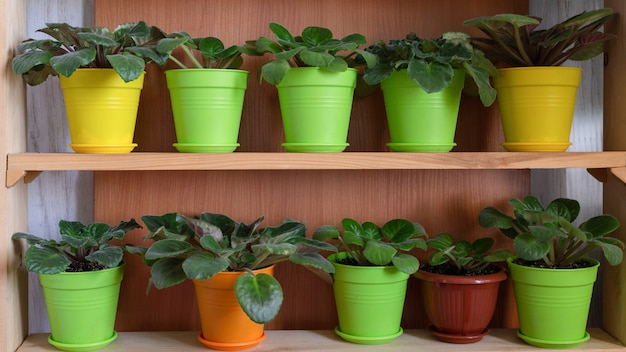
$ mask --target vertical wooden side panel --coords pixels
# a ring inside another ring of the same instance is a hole
[[[343,217],[380,223],[395,217],[405,217],[422,223],[431,234],[446,231],[471,239],[488,233],[504,242],[496,232],[479,229],[476,218],[481,208],[488,205],[505,206],[510,197],[526,195],[530,190],[529,171],[402,171],[390,170],[344,171],[172,172],[97,172],[94,181],[94,220],[112,223],[144,214],[156,214],[172,211],[194,214],[204,211],[220,212],[242,221],[251,221],[264,214],[267,225],[275,224],[288,216],[305,221],[310,232],[322,224],[339,224]],[[528,0],[503,1],[487,0],[464,5],[463,11],[458,11],[458,1],[450,0],[433,1],[393,0],[332,1],[246,0],[235,2],[224,0],[185,0],[184,5],[167,0],[96,0],[96,24],[112,26],[122,22],[142,20],[168,31],[184,30],[195,36],[217,35],[227,44],[240,44],[249,39],[272,35],[268,27],[269,22],[279,22],[298,35],[308,24],[329,27],[337,38],[355,32],[364,34],[370,42],[400,38],[412,31],[428,38],[449,30],[469,30],[461,25],[464,19],[493,13],[528,12]],[[192,287],[187,284],[145,294],[149,271],[137,258],[129,257],[118,317],[118,330],[198,330],[198,322]],[[277,268],[276,274],[285,289],[286,300],[278,318],[267,326],[274,329],[331,329],[337,324],[331,288],[302,268],[286,264]],[[282,126],[275,87],[266,83],[258,84],[257,70],[263,62],[263,58],[251,58],[243,67],[251,71],[240,131],[240,151],[282,152]],[[136,137],[140,151],[173,151],[171,145],[175,140],[168,94],[163,72],[150,66],[142,95]],[[501,151],[502,136],[497,107],[483,108],[476,97],[463,96],[457,133],[457,151]],[[365,99],[355,98],[349,135],[350,151],[385,151],[388,138],[382,96],[379,92]],[[427,326],[413,279],[411,279],[403,327],[407,328]],[[494,320],[494,326],[513,327],[516,323],[511,291],[505,286],[499,312]],[[144,231],[135,231],[128,240],[139,244]]]
[[[21,264],[21,257],[24,249],[20,242],[15,242],[10,239],[12,233],[27,228],[26,186],[22,184],[10,189],[0,186],[0,267],[0,351],[14,351],[22,342],[28,332],[27,301],[28,297],[27,282],[27,272]],[[0,49],[0,61],[2,65],[0,72],[0,114],[2,121],[0,125],[0,150],[2,170],[6,170],[6,154],[26,151],[25,137],[26,133],[25,90],[21,77],[13,74],[10,63],[15,51],[16,44],[23,39],[25,31],[25,10],[23,1],[15,0],[0,0]],[[6,173],[1,171],[0,181],[5,184]]]
[[[614,150],[626,150],[626,139],[623,134],[626,129],[626,102],[621,97],[626,88],[626,72],[624,65],[626,54],[626,22],[624,18],[626,11],[626,3],[619,0],[605,0],[605,6],[613,9],[620,14],[606,27],[606,31],[617,34],[617,39],[608,42],[606,46],[606,63],[604,76],[605,80],[604,89],[604,149],[609,151]],[[623,343],[626,343],[626,260],[620,266],[612,267],[603,262],[603,279],[604,283],[603,292],[603,326],[606,331]],[[615,236],[626,242],[626,185],[611,174],[608,181],[604,185],[604,211],[617,217],[622,225]]]

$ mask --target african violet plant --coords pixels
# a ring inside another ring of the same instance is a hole
[[[612,9],[604,8],[578,14],[562,22],[545,29],[537,29],[543,20],[537,17],[514,14],[501,14],[465,20],[464,25],[475,27],[487,35],[487,38],[476,37],[472,41],[474,45],[479,48],[495,63],[503,63],[511,67],[540,66],[560,66],[567,60],[584,61],[592,58],[603,52],[603,43],[615,37],[615,35],[599,31],[606,21],[617,15]]]
[[[532,196],[528,196],[521,200],[514,198],[508,202],[513,208],[514,214],[513,218],[494,207],[486,207],[479,214],[479,224],[485,228],[496,227],[500,229],[502,233],[514,240],[513,245],[518,257],[526,261],[528,265],[552,268],[568,268],[576,266],[583,257],[593,250],[599,248],[610,265],[616,265],[622,262],[623,256],[624,243],[616,238],[605,236],[616,230],[619,226],[618,220],[610,215],[601,215],[590,218],[578,226],[572,225],[580,213],[580,203],[574,199],[560,198],[554,200],[545,208],[538,199]]]
[[[127,23],[119,25],[112,31],[106,27],[75,27],[65,23],[49,23],[38,31],[46,34],[53,39],[28,39],[18,44],[17,48],[20,53],[12,60],[12,67],[14,72],[23,76],[27,83],[34,86],[42,83],[50,76],[62,75],[69,77],[79,68],[113,68],[125,82],[133,81],[141,75],[144,71],[146,63],[153,62],[162,65],[167,61],[167,55],[157,53],[154,49],[155,42],[164,36],[163,31],[142,21],[137,23]]]
[[[376,65],[367,67],[364,72],[363,80],[370,85],[377,85],[396,71],[406,70],[409,77],[428,93],[440,92],[451,84],[454,74],[454,70],[461,70],[472,78],[477,87],[482,104],[489,107],[495,101],[496,93],[490,82],[490,77],[498,75],[495,67],[484,55],[481,51],[472,46],[470,34],[460,32],[447,32],[436,38],[432,39],[419,37],[414,33],[408,34],[405,38],[391,40],[387,43],[381,40],[377,41],[365,50],[377,57]]]
[[[85,225],[80,222],[62,220],[58,223],[61,240],[45,239],[31,234],[19,232],[12,235],[12,239],[25,239],[29,245],[25,253],[24,260],[27,270],[33,272],[41,274],[56,274],[62,272],[76,272],[100,270],[119,266],[123,258],[123,248],[110,242],[114,240],[121,240],[127,232],[141,227],[133,218],[128,221],[122,221],[119,225],[112,227],[104,223],[93,223]]]
[[[419,224],[403,219],[394,219],[385,223],[382,228],[372,222],[359,223],[353,219],[345,218],[342,222],[343,232],[335,225],[324,225],[316,229],[313,235],[313,239],[323,241],[338,240],[337,245],[338,249],[347,253],[348,259],[342,264],[364,266],[387,266],[392,265],[404,273],[413,274],[419,269],[419,260],[413,255],[408,252],[416,248],[426,250],[426,243],[424,239],[427,235],[423,227]]]
[[[425,244],[433,250],[429,257],[429,261],[428,266],[424,266],[420,269],[432,272],[454,275],[481,275],[489,272],[488,269],[495,263],[506,261],[512,254],[510,250],[503,248],[490,251],[495,243],[494,239],[488,237],[480,238],[472,242],[461,240],[457,241],[453,236],[448,233],[441,233],[432,238],[427,240]]]
[[[244,272],[235,282],[235,294],[242,309],[253,321],[261,324],[271,321],[278,313],[283,301],[283,294],[280,284],[274,277],[267,274],[254,274],[252,270],[266,267],[283,261],[287,261],[331,273],[335,271],[331,263],[318,253],[322,250],[336,250],[332,245],[307,238],[305,224],[297,220],[287,219],[277,226],[271,227],[259,228],[264,216],[249,224],[235,221],[225,215],[206,212],[192,218],[175,212],[162,215],[143,215],[142,220],[150,231],[143,239],[154,241],[149,247],[126,245],[125,249],[130,253],[141,254],[145,264],[151,267],[151,284],[160,289],[179,284],[186,280],[205,280],[220,272],[229,271],[240,271]]]
[[[262,65],[260,79],[275,85],[281,82],[284,76],[290,67],[319,67],[326,70],[336,72],[342,72],[351,67],[355,67],[364,64],[371,66],[375,64],[376,57],[358,47],[366,44],[366,39],[363,35],[356,33],[348,35],[340,39],[333,38],[333,34],[330,29],[314,26],[306,27],[300,36],[294,36],[284,27],[277,23],[270,23],[270,29],[276,37],[276,41],[263,36],[254,41],[248,41],[244,47],[239,48],[248,54],[260,56],[270,52],[275,58]]]
[[[230,69],[238,69],[243,63],[242,53],[236,45],[226,48],[221,40],[215,37],[193,38],[187,33],[183,32],[170,33],[166,38],[159,40],[156,46],[156,51],[161,54],[166,54],[170,60],[180,68],[207,68]],[[191,63],[191,67],[187,65],[173,55],[174,50],[180,47]],[[195,55],[195,51],[199,53],[201,60],[200,62]]]

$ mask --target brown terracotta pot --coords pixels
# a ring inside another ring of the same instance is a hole
[[[436,274],[420,270],[415,275],[420,281],[420,288],[424,301],[424,308],[431,325],[428,330],[439,340],[452,343],[471,343],[479,341],[489,333],[488,325],[494,313],[498,295],[499,283],[507,278],[503,268],[498,273],[481,276],[460,276]]]

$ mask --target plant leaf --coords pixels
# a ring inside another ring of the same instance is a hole
[[[87,65],[95,59],[96,55],[96,50],[93,48],[84,48],[79,50],[65,54],[66,55],[52,57],[49,61],[51,66],[60,74],[66,77],[70,77],[79,67]]]
[[[173,286],[181,283],[187,279],[186,275],[182,268],[183,258],[163,258],[156,261],[151,268],[151,280],[156,288],[161,289]]]
[[[151,260],[180,255],[188,252],[193,249],[193,245],[187,242],[171,239],[164,239],[159,241],[155,241],[148,249],[145,254],[146,258],[147,259]]]
[[[365,244],[365,248],[363,249],[363,253],[366,259],[371,263],[375,265],[387,265],[392,262],[392,257],[397,253],[396,249],[389,245],[378,241],[370,240]]]
[[[289,257],[289,260],[297,264],[301,265],[315,268],[320,269],[328,273],[335,273],[335,267],[325,258],[321,254],[317,253],[295,253]]]
[[[108,268],[113,268],[119,266],[122,260],[123,256],[123,252],[122,248],[116,246],[112,246],[107,244],[103,244],[98,250],[93,252],[84,258],[92,262],[96,262]]]
[[[418,259],[411,255],[402,253],[392,257],[392,261],[393,265],[401,271],[407,274],[411,275],[415,273],[419,268],[420,263]]]
[[[548,242],[539,241],[532,235],[528,233],[522,233],[515,238],[513,244],[514,244],[514,248],[518,256],[526,260],[532,261],[541,259],[549,252],[550,246]]]
[[[139,77],[144,71],[145,67],[145,62],[143,59],[129,53],[122,53],[124,54],[107,55],[106,57],[109,62],[113,68],[125,82],[129,82],[133,81]]]
[[[220,272],[225,271],[229,266],[229,261],[223,257],[217,257],[217,258],[210,253],[197,251],[189,255],[182,264],[182,268],[187,278],[194,280],[205,280]]]
[[[255,275],[247,273],[238,277],[235,283],[235,294],[241,307],[248,317],[253,321],[260,324],[266,323],[274,319],[278,313],[282,305],[283,297],[283,291],[278,281],[270,275],[262,273]]]
[[[24,260],[27,270],[33,272],[41,274],[56,274],[65,271],[71,262],[68,258],[56,249],[45,247],[30,246],[26,251],[24,256]]]

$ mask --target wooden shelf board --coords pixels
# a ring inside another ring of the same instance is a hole
[[[471,344],[455,345],[442,342],[435,339],[425,330],[407,330],[396,340],[388,344],[367,346],[349,343],[336,336],[333,331],[319,330],[308,331],[304,330],[293,330],[267,331],[267,338],[257,346],[248,350],[252,352],[275,351],[327,351],[360,352],[366,350],[370,352],[383,352],[392,351],[397,352],[418,350],[433,352],[463,351],[490,352],[501,351],[532,352],[540,349],[526,344],[517,337],[514,329],[493,329],[491,333],[478,342]],[[207,351],[206,347],[198,342],[197,337],[198,332],[122,332],[116,341],[100,351],[106,352],[129,351],[139,352],[144,351]],[[591,339],[582,345],[571,350],[605,352],[617,351],[624,352],[626,348],[601,329],[590,329]],[[17,352],[58,351],[47,342],[48,334],[35,334],[28,337]],[[568,349],[563,349],[559,351],[571,351]]]
[[[37,153],[9,154],[7,164],[7,186],[15,185],[23,176],[27,181],[34,179],[32,172],[74,170],[102,171],[115,170],[123,171],[138,170],[314,170],[417,169],[552,169],[557,168],[620,169],[626,167],[626,151],[613,152],[518,153],[506,152],[401,153],[387,152],[302,153],[252,153],[248,152],[221,154],[171,153],[152,153],[140,152],[124,154],[111,154]]]

